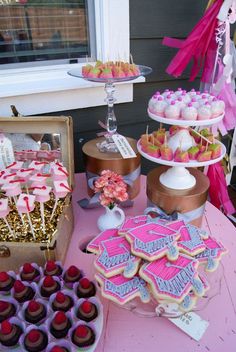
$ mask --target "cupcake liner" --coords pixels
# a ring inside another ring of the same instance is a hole
[[[55,316],[58,312],[58,311],[56,312],[47,319],[45,323],[45,328],[46,328],[48,333],[50,336],[52,343],[54,340],[54,342],[59,340],[60,342],[61,338],[57,338],[52,335],[50,331],[50,325]],[[65,314],[70,321],[73,328],[74,323],[73,325],[73,321],[72,314],[70,312],[66,312]],[[69,329],[68,332],[65,338],[67,338],[69,335]]]
[[[80,321],[77,323],[70,329],[68,334],[71,342],[71,344],[73,347],[73,351],[77,351],[77,352],[81,351],[91,352],[95,350],[97,344],[100,337],[99,331],[97,329],[96,325],[93,323],[86,323],[82,321]],[[91,328],[93,331],[95,335],[95,341],[93,345],[86,347],[79,347],[73,343],[72,338],[73,333],[76,328],[81,325],[85,325]]]
[[[49,305],[52,312],[54,312],[53,307],[52,309],[52,304],[55,298],[57,293],[60,292],[66,295],[71,297],[73,300],[74,304],[73,307],[68,311],[72,311],[73,308],[77,299],[76,295],[73,293],[74,292],[65,288],[50,296],[49,301]]]
[[[32,282],[38,283],[42,277],[43,276],[43,272],[42,267],[39,266],[35,263],[31,263],[32,266],[39,271],[39,274],[33,281],[29,282],[31,281],[27,281],[23,280],[28,283],[34,283]],[[17,275],[19,279],[19,280],[24,281],[22,280],[20,275],[23,270],[23,266],[21,266],[19,270],[19,274]]]
[[[52,313],[50,308],[46,301],[40,298],[36,298],[36,301],[44,305],[46,309],[47,313],[46,317],[41,320],[36,324],[29,323],[25,318],[25,311],[28,305],[29,301],[25,302],[21,308],[21,309],[18,314],[18,317],[24,321],[26,325],[26,326],[33,325],[37,326],[37,327],[44,323],[48,318],[51,314]]]
[[[20,342],[20,349],[21,347],[20,351],[22,352],[23,351],[27,351],[24,346],[24,340],[26,335],[33,329],[37,329],[43,331],[48,337],[48,345],[51,341],[52,342],[50,338],[50,336],[47,331],[44,325],[42,325],[38,327],[37,327],[34,325],[29,325],[25,330],[24,334],[20,337],[19,344]],[[46,352],[46,351],[47,346],[46,348],[41,352]]]
[[[50,297],[43,297],[41,294],[41,287],[43,283],[44,278],[45,280],[45,275],[40,281],[38,285],[38,291],[40,298],[46,301],[50,301],[49,300]],[[52,277],[55,281],[59,283],[60,287],[60,291],[59,289],[60,292],[63,288],[63,284],[64,285],[62,281],[57,277],[56,276],[52,276]]]
[[[97,317],[91,321],[91,323],[95,323],[99,316],[100,316],[101,312],[101,307],[100,302],[95,298],[97,297],[93,297],[89,298],[84,298],[78,299],[78,300],[72,310],[72,316],[74,321],[82,321],[86,324],[90,324],[77,317],[76,313],[79,307],[84,301],[88,301],[96,305],[98,313]]]
[[[1,291],[0,289],[0,298],[3,297],[1,298],[7,297],[9,296],[10,298],[11,294],[11,290],[7,291]],[[17,276],[15,272],[13,271],[7,271],[7,275],[8,274],[16,280],[17,278]]]
[[[55,342],[51,342],[48,346],[46,350],[46,352],[50,352],[53,347],[58,346],[66,348],[71,352],[75,350],[72,350],[72,346],[70,342],[66,341],[67,340],[60,339]]]
[[[21,280],[24,285],[30,287],[34,290],[35,294],[33,298],[31,299],[33,299],[37,298],[39,294],[38,292],[38,288],[37,284],[33,282],[31,283],[24,281]],[[14,288],[12,288],[11,291],[11,296],[14,297]],[[21,303],[17,301],[19,305],[23,305],[24,303],[25,302]]]
[[[64,280],[62,279],[63,271],[63,266],[61,261],[54,261],[56,264],[62,268],[62,274],[58,276],[54,276],[52,277],[57,277],[61,280]],[[47,275],[44,273],[46,265],[46,263],[43,268],[42,266],[42,272],[45,277]]]
[[[17,325],[21,327],[23,331],[23,332],[22,336],[24,334],[26,327],[24,323],[25,322],[23,322],[19,319],[15,317],[11,317],[11,318],[7,320],[12,324],[13,324]],[[18,340],[18,344],[14,346],[10,347],[11,346],[5,346],[0,343],[0,351],[19,351],[20,345],[19,341]]]
[[[2,297],[4,298],[0,298],[0,300],[8,302],[14,304],[16,308],[15,316],[17,316],[19,311],[20,307],[19,303],[13,298],[9,297]]]
[[[78,281],[74,283],[71,283],[65,282],[64,277],[65,273],[67,272],[68,268],[66,269],[64,269],[62,274],[62,278],[63,278],[64,285],[66,288],[74,291],[74,289],[75,285],[79,282]],[[83,277],[84,277],[84,273],[79,267],[78,269],[80,270],[81,274],[81,276],[79,280]]]

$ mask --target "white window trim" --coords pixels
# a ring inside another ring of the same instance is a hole
[[[79,67],[83,64],[73,64],[69,65],[60,65],[13,69],[2,70],[0,73],[0,116],[11,116],[11,112],[10,105],[15,105],[22,115],[28,115],[45,113],[103,105],[105,96],[104,89],[104,85],[85,81],[85,80],[69,76],[66,72],[70,69]],[[104,61],[117,59],[128,60],[130,51],[129,46],[129,0],[95,0],[95,27],[97,35],[96,39],[96,43],[98,58]],[[133,100],[133,83],[139,82],[143,82],[145,78],[141,77],[131,83],[129,82],[116,85],[116,95],[117,103],[130,102]]]

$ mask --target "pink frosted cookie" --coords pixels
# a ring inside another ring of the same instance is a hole
[[[167,258],[165,257],[144,265],[140,268],[139,275],[151,285],[153,295],[158,299],[163,299],[172,300],[180,304],[192,289],[197,296],[203,296],[205,292],[204,286],[202,282],[199,278],[197,273],[198,261],[192,258],[182,254],[180,254],[177,260],[173,262],[169,262]]]
[[[137,272],[140,260],[140,258],[135,257],[131,254],[130,249],[130,245],[124,237],[113,238],[105,241],[102,241],[99,247],[99,254],[95,260],[94,264],[98,271],[108,278],[122,273],[125,277],[129,278],[134,276]]]
[[[143,302],[146,303],[150,301],[150,295],[147,289],[147,285],[144,280],[137,276],[130,279],[125,278],[123,275],[117,275],[113,277],[109,278],[105,278],[100,274],[95,274],[95,278],[101,286],[101,292],[103,296],[121,305],[123,305],[137,297],[140,297]]]
[[[125,235],[127,232],[128,231],[139,226],[147,223],[148,221],[149,223],[150,217],[147,215],[140,215],[133,217],[129,217],[125,219],[125,220],[119,229],[119,235]]]
[[[196,304],[197,300],[198,300],[198,296],[193,292],[195,291],[190,291],[188,295],[186,296],[185,297],[179,306],[179,309],[182,311],[187,312],[193,309]],[[199,275],[199,279],[200,279],[203,285],[205,292],[209,290],[210,286],[206,279],[203,275]]]
[[[129,230],[125,236],[131,245],[131,251],[133,254],[138,256],[149,261],[153,261],[166,255],[170,260],[174,260],[178,258],[179,252],[177,246],[177,241],[180,236],[179,232],[172,229],[168,228],[163,225],[155,223],[148,223],[139,227]]]
[[[99,253],[99,247],[102,241],[105,241],[112,238],[119,237],[117,229],[109,229],[104,231],[103,231],[93,239],[91,240],[87,246],[87,250],[90,252],[97,254]]]
[[[178,221],[173,223],[169,223],[167,226],[176,230],[180,231],[180,237],[177,244],[180,251],[185,253],[191,256],[194,256],[202,252],[203,252],[206,247],[206,246],[200,234],[200,232],[197,227],[187,224],[186,225],[184,221]]]
[[[205,243],[206,248],[204,251],[199,254],[198,253],[195,257],[200,263],[204,264],[205,268],[206,271],[211,272],[215,271],[217,268],[219,264],[219,262],[223,254],[225,254],[227,251],[220,242],[213,238],[209,236],[208,239],[204,240],[204,245]]]

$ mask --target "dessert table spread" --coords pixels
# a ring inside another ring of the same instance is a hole
[[[235,352],[236,338],[236,259],[235,255],[236,247],[236,230],[232,223],[214,206],[207,202],[204,215],[203,226],[213,237],[220,240],[229,251],[222,259],[221,278],[218,292],[197,313],[203,319],[209,322],[209,326],[201,340],[197,342],[183,332],[167,319],[162,317],[143,317],[121,308],[102,297],[104,309],[104,329],[96,351],[101,352],[127,352],[134,351],[138,352],[145,351],[153,352],[159,350],[181,352],[202,352],[206,351],[219,352]],[[84,210],[79,207],[77,200],[87,197],[86,188],[86,179],[85,174],[76,174],[75,179],[75,187],[73,193],[74,230],[67,254],[65,266],[73,264],[84,270],[89,278],[93,279],[94,271],[93,263],[95,255],[82,252],[88,242],[99,232],[96,225],[98,217],[105,211],[101,208]],[[141,215],[146,207],[146,176],[141,176],[141,193],[135,198],[133,207],[124,209],[127,216]]]

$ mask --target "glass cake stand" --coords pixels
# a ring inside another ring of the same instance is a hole
[[[102,142],[99,148],[101,151],[105,151],[116,152],[118,151],[114,144],[112,137],[117,131],[117,121],[114,110],[114,104],[116,100],[114,97],[115,89],[115,83],[119,83],[131,81],[136,79],[141,76],[145,76],[151,73],[152,69],[149,67],[141,65],[135,65],[138,67],[140,74],[135,76],[126,77],[120,78],[101,78],[97,77],[93,78],[88,77],[84,77],[82,73],[82,68],[73,69],[67,72],[68,74],[74,77],[82,78],[83,79],[92,82],[105,84],[106,100],[108,108],[107,113],[106,119],[105,126],[107,133],[105,134],[106,140]]]

